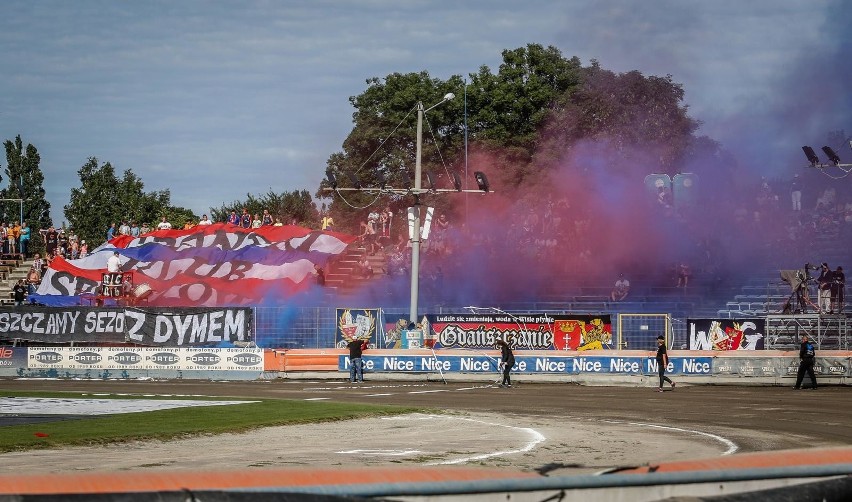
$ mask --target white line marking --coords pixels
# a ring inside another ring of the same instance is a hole
[[[442,416],[430,415],[429,418],[446,418],[469,421],[483,424],[491,426],[497,426],[524,432],[530,435],[531,439],[526,445],[521,448],[513,450],[505,450],[465,457],[453,460],[448,460],[426,464],[429,465],[452,465],[499,456],[525,452],[530,451],[540,443],[546,440],[545,436],[533,429],[513,426],[460,417]]]
[[[422,394],[431,393],[450,392],[447,390],[426,390],[422,391],[411,391],[407,393],[409,394]]]
[[[370,394],[363,396],[366,397],[374,397],[389,396],[394,395],[391,393],[379,393],[375,394]]]
[[[606,422],[619,424],[622,423],[629,425],[642,426],[646,427],[670,430],[706,436],[720,442],[725,445],[728,449],[721,454],[723,456],[735,453],[739,448],[737,444],[727,438],[714,434],[696,430],[653,424],[630,422],[623,422],[608,420],[603,420]]]
[[[325,400],[329,400],[332,398],[324,397],[319,397],[317,398],[307,398],[303,400],[308,401],[316,401]]]

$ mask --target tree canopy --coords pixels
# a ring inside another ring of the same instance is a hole
[[[51,226],[50,211],[50,205],[45,198],[45,191],[43,187],[44,177],[40,167],[40,156],[35,146],[28,144],[24,147],[22,139],[18,134],[14,142],[9,140],[4,142],[7,164],[5,172],[8,183],[4,188],[0,189],[0,199],[23,199],[23,203],[15,201],[0,201],[0,210],[3,222],[8,223],[13,221],[20,222],[21,218],[26,221],[31,229],[31,251],[38,251],[43,249],[43,240],[36,237],[38,230]]]
[[[97,158],[92,157],[77,171],[82,185],[71,189],[70,203],[63,208],[70,225],[80,237],[91,243],[93,247],[105,241],[108,228],[113,222],[118,226],[122,221],[155,224],[165,215],[174,227],[181,227],[186,220],[197,221],[197,217],[188,209],[170,206],[170,194],[168,190],[144,192],[144,182],[130,170],[124,171],[120,179],[109,162],[99,165]]]
[[[382,177],[395,186],[401,186],[401,171],[413,174],[416,140],[416,106],[419,100],[427,108],[452,91],[458,97],[429,111],[424,125],[422,162],[423,172],[432,171],[441,176],[461,171],[465,160],[465,126],[471,151],[487,154],[489,167],[478,166],[502,187],[512,188],[531,183],[557,168],[563,170],[570,157],[573,169],[605,169],[617,175],[648,174],[652,172],[679,172],[700,154],[722,155],[716,142],[694,135],[701,123],[689,117],[682,86],[668,76],[646,76],[637,71],[618,73],[601,68],[596,60],[584,68],[576,57],[566,59],[557,48],[533,44],[502,52],[502,62],[496,75],[486,65],[467,77],[453,76],[444,81],[430,77],[427,72],[391,75],[368,79],[366,91],[349,99],[354,108],[352,130],[343,143],[342,151],[331,154],[326,169],[348,183],[348,173],[355,173],[365,186],[378,186]],[[343,198],[336,196],[328,207],[338,222],[353,230],[375,197],[374,193],[348,192]],[[581,147],[594,149],[594,166],[587,166],[574,151]],[[436,199],[428,204],[452,206],[454,197]],[[317,197],[330,197],[327,180],[322,182]],[[391,198],[388,205],[408,206],[410,201]]]

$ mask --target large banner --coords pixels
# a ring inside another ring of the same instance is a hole
[[[735,319],[688,319],[689,350],[714,350],[718,351],[741,350],[762,350],[766,347],[764,343],[765,335],[765,319],[754,319],[750,318],[741,320]]]
[[[551,356],[528,356],[516,354],[516,362],[512,372],[527,374],[559,374],[568,375],[591,374],[640,375],[656,375],[658,371],[658,364],[654,356],[570,356],[558,354]],[[486,354],[456,355],[371,355],[367,352],[362,358],[365,372],[430,372],[434,371],[472,373],[499,373],[498,355],[490,356]],[[667,367],[667,373],[675,375],[710,375],[712,371],[712,357],[688,357],[672,356]],[[337,360],[340,371],[349,371],[349,357],[341,354]]]
[[[223,345],[253,341],[252,318],[252,309],[242,307],[226,308],[95,308],[86,307],[66,308],[29,307],[0,310],[0,339],[18,339],[46,343],[94,342],[103,343],[133,343],[141,345],[174,347]]]
[[[426,316],[437,348],[485,349],[494,347],[495,340],[499,338],[508,340],[513,349],[540,350],[562,350],[569,351],[614,348],[610,315],[556,315],[534,314],[440,314]]]
[[[377,319],[380,313],[379,309],[364,309],[338,308],[336,311],[336,334],[335,338],[339,348],[345,348],[349,342],[356,339],[363,340],[371,340],[376,333]]]
[[[122,271],[133,273],[134,284],[147,286],[149,304],[190,307],[207,306],[249,305],[282,303],[315,285],[315,266],[324,267],[328,261],[343,251],[357,237],[333,232],[322,232],[296,226],[265,226],[253,229],[246,229],[233,225],[218,223],[184,230],[158,230],[138,237],[118,236],[79,259],[67,260],[58,257],[51,262],[33,299],[48,306],[76,305],[81,294],[96,294],[107,266],[108,259],[115,251],[120,254]]]

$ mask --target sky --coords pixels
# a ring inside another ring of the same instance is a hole
[[[637,70],[646,75],[669,75],[683,85],[691,116],[703,124],[698,133],[716,139],[745,166],[762,175],[787,178],[805,166],[801,145],[822,146],[829,131],[852,133],[852,107],[849,22],[852,3],[839,0],[719,0],[573,1],[503,0],[448,2],[371,0],[367,1],[207,1],[5,0],[0,27],[0,140],[12,140],[18,135],[38,148],[54,224],[61,224],[71,188],[81,186],[77,171],[91,156],[112,164],[119,174],[129,168],[144,181],[146,191],[170,189],[172,204],[189,208],[198,214],[251,195],[307,189],[313,194],[324,174],[327,157],[338,151],[353,125],[349,98],[365,91],[365,80],[390,74],[426,71],[435,79],[476,73],[483,64],[498,72],[502,51],[533,43],[558,47],[565,57],[577,56],[585,66],[596,59],[602,67],[618,72]],[[843,159],[852,159],[850,145],[832,145]]]

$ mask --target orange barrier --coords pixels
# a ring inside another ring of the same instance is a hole
[[[402,483],[425,482],[473,481],[497,479],[538,477],[538,474],[493,469],[460,467],[433,467],[418,466],[385,468],[268,469],[244,471],[178,472],[127,472],[35,475],[0,475],[0,494],[40,495],[53,494],[79,494],[172,491],[224,490],[246,488],[264,488],[333,485],[347,484],[351,485],[398,482]]]
[[[348,354],[348,350],[336,349],[306,349],[276,350],[264,350],[264,371],[271,371],[291,372],[308,371],[338,371],[338,359],[340,355]]]
[[[826,465],[837,464],[852,464],[852,447],[792,450],[747,453],[700,460],[670,462],[617,471],[620,474],[638,474],[692,471],[706,471],[732,469],[747,469],[781,467]]]

